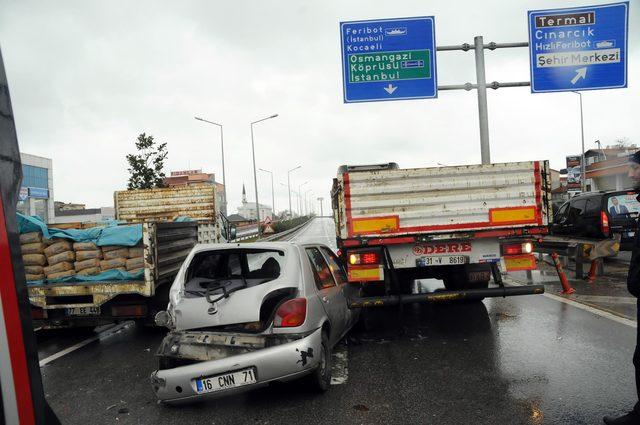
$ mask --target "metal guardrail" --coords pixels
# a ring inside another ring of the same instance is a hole
[[[590,265],[594,260],[613,255],[619,250],[613,247],[615,243],[619,244],[619,239],[605,239],[605,240],[581,238],[554,236],[545,236],[534,243],[534,252],[540,254],[550,254],[555,253],[559,255],[562,260],[563,265],[567,267],[569,259],[575,261],[575,270],[576,278],[581,279],[585,278],[585,265]],[[598,261],[598,274],[604,274],[604,267],[602,261]]]
[[[266,238],[262,239],[262,241],[275,241],[280,240],[280,239],[293,234],[300,230],[305,226],[309,224],[313,221],[313,218],[310,218],[310,219],[299,225],[291,229],[278,233],[277,233]]]
[[[313,219],[313,217],[305,222],[295,227],[282,232],[277,233],[267,237],[260,239],[261,242],[276,241],[282,238],[292,234],[296,232],[306,225],[310,223]],[[255,232],[248,233],[234,239],[230,242],[239,242],[257,237],[258,233],[257,228],[256,228]]]

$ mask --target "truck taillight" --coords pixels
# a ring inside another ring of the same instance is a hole
[[[514,243],[506,244],[502,245],[502,255],[511,255],[530,254],[533,250],[533,246],[531,242],[524,242],[522,243]]]
[[[351,265],[371,265],[380,264],[380,255],[376,252],[360,252],[358,253],[350,253],[348,256],[350,266]]]
[[[605,211],[601,211],[601,227],[602,233],[606,236],[604,237],[609,237],[610,235],[610,231],[609,220],[607,215]]]
[[[280,305],[276,312],[274,319],[274,327],[296,327],[302,325],[306,318],[306,307],[307,303],[305,298],[296,298],[287,301]]]

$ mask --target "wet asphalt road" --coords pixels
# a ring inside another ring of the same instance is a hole
[[[418,305],[405,307],[401,320],[397,310],[379,310],[367,315],[363,329],[354,329],[341,345],[340,351],[346,353],[346,365],[337,372],[347,380],[319,396],[295,382],[272,386],[237,396],[178,407],[157,405],[147,378],[155,366],[153,354],[164,332],[128,326],[117,333],[72,352],[42,367],[43,380],[48,400],[63,422],[72,424],[101,423],[162,424],[166,423],[257,424],[391,423],[502,424],[599,424],[603,414],[625,412],[634,402],[633,368],[631,364],[636,328],[543,296],[526,296],[503,299],[490,299],[474,304]],[[65,341],[45,332],[40,337],[43,356],[55,351],[51,345],[73,344],[74,334],[64,333]],[[304,230],[322,237],[326,227],[331,235],[330,219],[318,219]]]

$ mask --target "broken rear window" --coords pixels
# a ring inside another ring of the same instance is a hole
[[[232,292],[261,284],[277,279],[280,275],[285,263],[284,252],[279,250],[259,249],[234,249],[232,250],[220,250],[199,252],[193,258],[187,271],[185,290],[187,296],[204,296],[208,290],[211,293],[219,293]]]

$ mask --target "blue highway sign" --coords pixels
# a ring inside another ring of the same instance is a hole
[[[341,22],[342,63],[343,67],[343,91],[345,103],[430,98],[437,98],[436,50],[435,43],[435,24],[434,17],[423,17]]]
[[[628,1],[614,4],[596,6],[532,11],[528,11],[531,88],[532,93],[620,88],[627,87]]]

